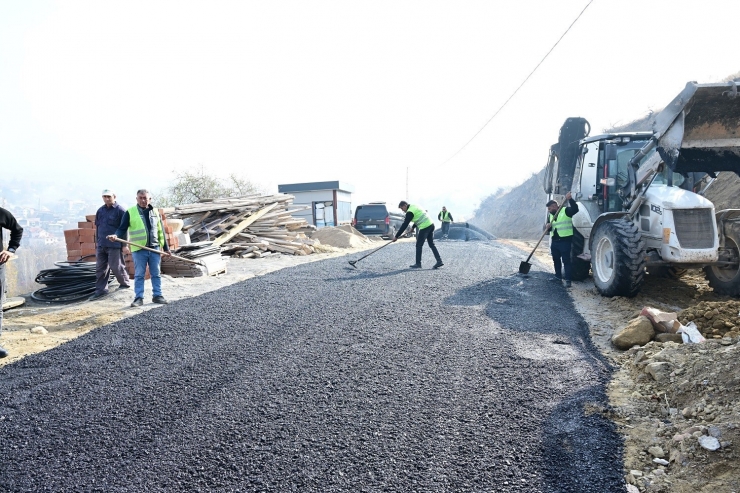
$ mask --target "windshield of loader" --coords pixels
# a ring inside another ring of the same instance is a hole
[[[664,169],[659,173],[658,173],[653,182],[654,185],[665,185],[672,186],[681,187],[685,180],[684,176],[678,173],[672,172],[668,167],[664,165]]]

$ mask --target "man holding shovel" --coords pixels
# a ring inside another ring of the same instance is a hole
[[[151,205],[151,195],[145,188],[137,191],[137,205],[130,208],[125,212],[118,229],[114,234],[106,238],[111,241],[116,241],[118,237],[125,237],[128,232],[131,251],[135,268],[134,290],[135,298],[130,306],[134,307],[143,305],[144,289],[144,281],[147,265],[150,273],[153,293],[153,303],[165,304],[169,302],[162,296],[160,271],[161,255],[170,256],[169,248],[165,238],[163,225],[157,209]],[[162,254],[153,252],[147,249],[162,251]]]
[[[545,227],[546,231],[550,231],[551,237],[551,254],[554,262],[555,276],[558,281],[562,280],[564,269],[565,287],[571,287],[572,272],[571,263],[571,242],[574,230],[573,229],[572,218],[579,210],[577,203],[573,199],[569,191],[565,197],[565,201],[569,204],[565,207],[560,208],[558,203],[554,200],[550,200],[546,205],[548,212],[548,222]]]
[[[402,200],[399,204],[399,208],[406,214],[404,222],[399,229],[395,236],[391,241],[396,242],[403,234],[409,223],[413,221],[418,228],[416,246],[416,263],[410,266],[412,269],[421,268],[422,251],[424,243],[427,242],[436,260],[433,269],[438,269],[444,265],[437,249],[434,243],[433,235],[434,229],[434,224],[425,211],[418,207],[410,204]]]

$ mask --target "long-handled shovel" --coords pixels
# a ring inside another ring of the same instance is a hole
[[[356,268],[356,263],[371,255],[375,253],[381,249],[393,243],[393,241],[389,241],[389,242],[374,250],[360,258],[356,260],[349,261],[348,263],[355,268]]]
[[[534,248],[530,254],[527,258],[527,260],[520,263],[519,270],[519,274],[526,274],[530,271],[531,265],[529,261],[535,252],[545,235],[547,234],[548,230],[546,229],[542,234],[540,238]],[[553,215],[553,219],[558,217],[560,211],[563,207],[567,201],[563,201],[563,204],[558,208],[557,212]]]
[[[162,255],[166,252],[154,249],[145,246],[137,245],[131,242],[124,240],[120,238],[116,238],[115,241],[131,246],[131,245],[136,246],[141,249],[156,253]],[[205,270],[206,274],[208,274],[208,269],[206,265],[201,262],[170,254],[171,258],[173,258],[184,262],[189,263],[195,264],[201,267]]]

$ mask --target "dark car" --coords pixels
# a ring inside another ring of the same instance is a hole
[[[353,226],[360,232],[366,235],[379,235],[390,238],[394,236],[404,221],[404,216],[399,213],[391,213],[384,202],[372,202],[370,203],[357,206],[353,222]]]

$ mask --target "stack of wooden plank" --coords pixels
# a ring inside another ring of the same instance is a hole
[[[312,246],[316,243],[307,237],[305,233],[316,229],[303,219],[291,216],[293,213],[310,208],[306,206],[292,206],[294,196],[286,194],[275,195],[253,195],[235,198],[221,198],[178,206],[173,209],[166,209],[168,217],[184,220],[182,231],[189,234],[191,241],[195,243],[209,241],[215,246],[220,247],[222,255],[246,258],[257,258],[274,253],[280,253],[296,255],[307,255],[315,252]]]

